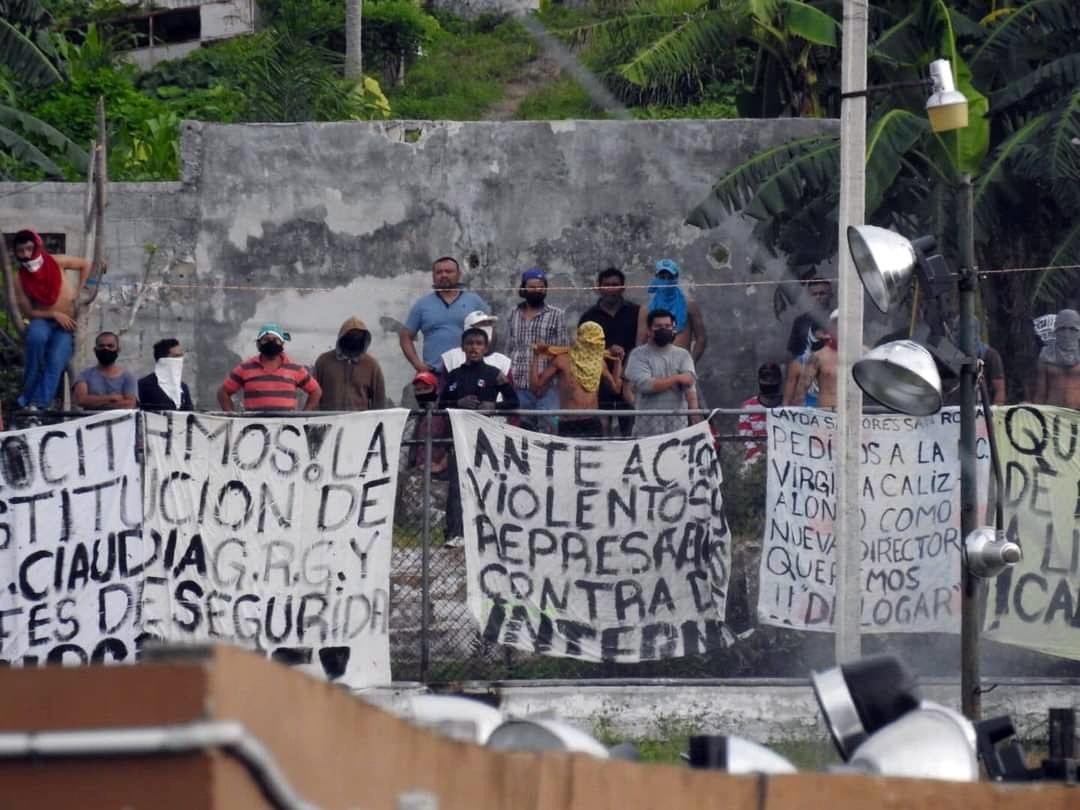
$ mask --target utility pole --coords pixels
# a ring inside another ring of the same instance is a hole
[[[971,176],[961,173],[958,191],[958,228],[960,260],[959,287],[959,347],[965,358],[960,377],[960,430],[959,453],[961,465],[961,530],[964,543],[981,522],[978,507],[976,436],[976,369],[974,324],[976,283],[974,260],[973,202]],[[981,626],[981,597],[985,587],[984,580],[972,575],[967,564],[962,559],[961,570],[962,599],[961,604],[961,705],[964,715],[973,721],[981,720],[981,703],[979,653]]]
[[[835,638],[835,657],[838,664],[861,658],[860,615],[862,584],[860,574],[860,510],[859,506],[862,404],[862,394],[851,375],[851,369],[860,356],[863,342],[863,290],[847,245],[847,227],[862,224],[865,216],[866,111],[868,5],[861,0],[844,0],[842,30],[842,94],[861,93],[843,97],[841,103],[839,228],[838,258],[839,354],[840,371],[837,384],[837,442],[834,448],[837,485],[837,518],[835,530],[838,571],[834,616]]]

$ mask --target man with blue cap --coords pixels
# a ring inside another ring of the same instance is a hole
[[[695,363],[699,362],[704,354],[707,343],[705,325],[697,302],[685,294],[679,285],[680,268],[677,262],[669,258],[662,258],[655,263],[654,279],[647,291],[653,295],[648,305],[640,309],[638,324],[638,346],[649,340],[648,313],[657,310],[669,311],[674,319],[675,338],[673,344],[689,351]]]
[[[518,294],[523,300],[511,313],[508,320],[507,353],[511,359],[511,376],[522,410],[553,410],[559,407],[558,391],[549,381],[539,391],[532,391],[529,386],[533,347],[538,344],[553,345],[565,345],[567,341],[564,310],[546,304],[548,278],[544,270],[534,267],[522,273]],[[554,426],[549,418],[537,423],[546,432],[553,432]],[[551,359],[545,356],[540,362],[538,373],[542,373]],[[522,422],[528,427],[534,420],[530,416]]]

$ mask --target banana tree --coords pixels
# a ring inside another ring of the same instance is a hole
[[[968,128],[941,136],[933,134],[924,119],[925,88],[900,87],[872,95],[867,147],[866,220],[910,233],[935,232],[948,253],[955,255],[955,210],[950,200],[953,183],[961,172],[972,176],[975,187],[976,257],[980,269],[1039,265],[1062,266],[1080,263],[1080,60],[1072,53],[1080,28],[1080,9],[1067,0],[1033,0],[1014,9],[995,12],[970,2],[962,10],[986,13],[972,17],[942,0],[922,0],[894,24],[880,30],[870,51],[871,83],[896,85],[925,75],[928,62],[943,55],[952,61],[958,88],[970,101]],[[707,228],[734,211],[753,219],[757,234],[769,248],[786,252],[792,268],[830,259],[837,251],[838,139],[824,134],[768,149],[729,171],[688,217],[688,222]],[[1033,353],[1033,337],[1027,321],[1035,308],[1052,311],[1066,304],[1077,278],[1074,270],[1008,274],[984,281],[983,298],[995,342],[1016,361]],[[1022,380],[1014,376],[1013,392],[1020,396]]]
[[[740,45],[753,47],[757,54],[753,83],[760,88],[761,103],[786,115],[820,115],[822,106],[819,78],[823,63],[835,58],[840,26],[833,17],[821,8],[821,0],[632,0],[621,15],[563,31],[574,39],[591,42],[603,55],[602,59],[615,65],[608,76],[653,99],[681,86],[700,84],[707,79],[718,63],[737,61],[733,54]]]
[[[58,160],[64,160],[78,171],[85,171],[88,161],[87,153],[58,130],[40,120],[20,105],[22,92],[63,80],[53,36],[48,29],[48,17],[43,6],[36,0],[0,0],[0,152],[4,159],[0,161],[0,177],[24,167],[32,167],[49,177],[63,179],[65,172]]]

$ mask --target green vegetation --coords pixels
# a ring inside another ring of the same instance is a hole
[[[594,119],[608,117],[602,110],[593,103],[586,92],[573,80],[561,75],[554,81],[527,95],[517,109],[516,118],[524,120]]]
[[[395,117],[405,119],[432,120],[476,120],[503,95],[503,83],[515,77],[528,62],[538,54],[538,47],[520,24],[512,20],[501,21],[481,20],[474,24],[445,20],[442,32],[434,37],[429,50],[407,73],[403,86],[390,92],[390,101]]]

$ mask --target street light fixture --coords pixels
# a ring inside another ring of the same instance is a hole
[[[936,133],[965,128],[968,124],[968,103],[966,97],[956,90],[950,63],[947,59],[939,59],[931,63],[929,68],[934,91],[925,105],[932,130]]]
[[[963,537],[961,624],[961,688],[964,711],[973,721],[979,717],[978,637],[980,633],[979,580],[995,576],[1021,559],[1021,546],[1005,539],[1002,478],[990,414],[990,401],[985,384],[976,385],[979,360],[974,357],[974,280],[970,267],[957,274],[951,274],[932,237],[908,240],[898,234],[872,226],[852,226],[847,230],[848,243],[858,276],[880,310],[887,312],[903,299],[914,277],[927,292],[925,316],[912,341],[896,341],[877,348],[853,365],[854,382],[876,402],[901,413],[923,416],[938,412],[942,403],[940,371],[958,377],[960,388],[961,533]],[[981,394],[995,485],[995,527],[977,526],[975,422],[976,418],[976,388]],[[945,323],[948,292],[958,283],[960,297],[960,325],[959,346]]]

